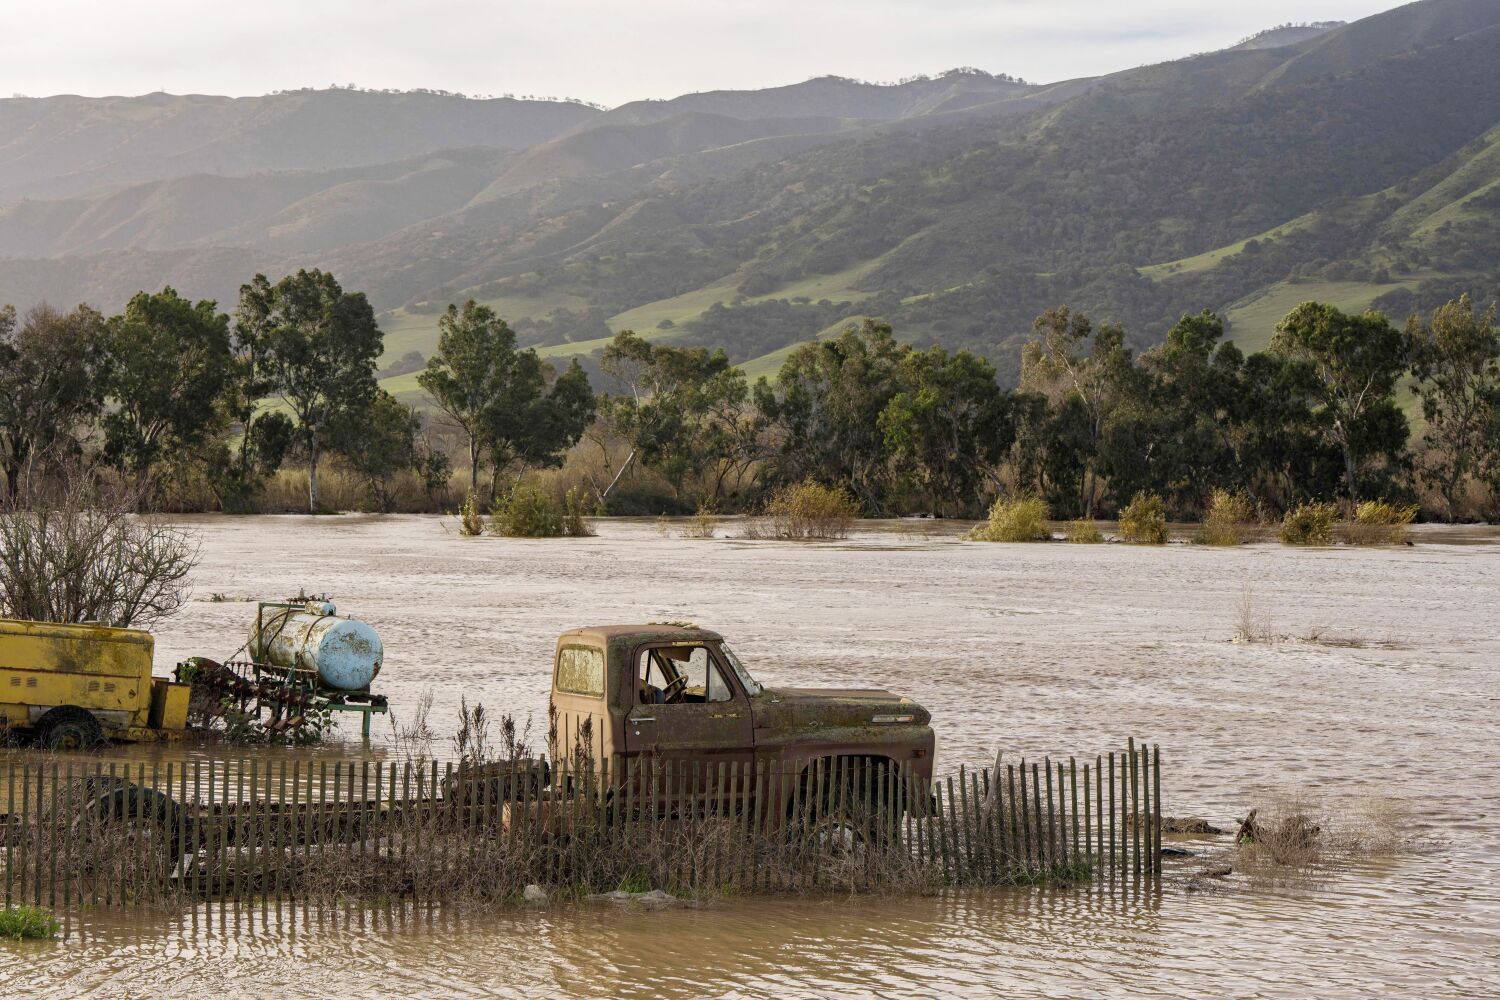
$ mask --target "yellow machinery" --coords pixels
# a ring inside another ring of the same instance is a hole
[[[151,677],[154,640],[146,631],[90,625],[42,623],[0,619],[0,728],[34,735],[40,745],[53,749],[83,749],[111,740],[142,741],[177,738],[186,727],[190,685]]]

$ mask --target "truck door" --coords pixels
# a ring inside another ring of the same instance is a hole
[[[744,773],[754,761],[753,724],[749,699],[711,643],[666,643],[639,646],[633,653],[635,704],[626,717],[626,739],[628,752],[672,765],[677,775],[700,775],[696,780],[704,791],[717,791],[719,765],[723,763],[727,778],[736,763]]]

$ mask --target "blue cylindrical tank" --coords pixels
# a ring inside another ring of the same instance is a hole
[[[282,667],[314,672],[323,686],[341,691],[354,691],[367,689],[378,674],[382,664],[383,648],[377,633],[367,623],[337,615],[332,602],[311,602],[302,607],[265,607],[260,617],[260,628],[253,631],[246,649],[253,659]]]

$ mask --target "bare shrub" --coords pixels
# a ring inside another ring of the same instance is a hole
[[[1248,497],[1240,492],[1216,488],[1212,492],[1201,523],[1200,541],[1204,544],[1219,546],[1232,546],[1242,544],[1246,541],[1247,528],[1254,521],[1254,510]]]
[[[1051,540],[1051,531],[1048,522],[1049,511],[1045,500],[1035,496],[1020,496],[1009,499],[998,498],[989,511],[987,522],[972,529],[969,536],[973,540],[996,542],[1027,542]]]
[[[200,558],[200,548],[189,533],[158,518],[134,514],[136,496],[109,492],[75,481],[61,485],[54,494],[32,497],[27,507],[13,501],[0,510],[0,613],[12,618],[63,623],[95,622],[109,626],[147,628],[177,612],[186,599],[188,576]]]
[[[1237,606],[1236,629],[1233,641],[1237,643],[1255,643],[1272,642],[1275,638],[1271,625],[1270,611],[1265,608],[1257,608],[1253,591],[1249,583],[1245,583],[1242,588],[1241,596]]]
[[[1409,537],[1409,527],[1419,510],[1416,505],[1403,506],[1380,500],[1370,500],[1357,505],[1353,520],[1345,526],[1345,538],[1352,545],[1397,545],[1405,543]]]
[[[1078,544],[1100,544],[1105,540],[1094,519],[1090,518],[1075,519],[1069,522],[1066,531],[1066,538],[1068,542]]]
[[[1279,533],[1280,542],[1289,545],[1330,545],[1334,525],[1338,518],[1338,508],[1332,504],[1320,502],[1307,502],[1286,511]]]
[[[861,515],[858,504],[844,488],[823,486],[811,479],[777,490],[767,504],[760,522],[747,525],[745,537],[801,540],[845,538],[853,521]]]
[[[412,707],[409,718],[404,722],[393,712],[388,715],[391,732],[391,742],[396,749],[412,759],[425,759],[430,756],[436,734],[430,723],[430,715],[434,700],[434,690],[429,687],[424,690]]]
[[[1125,541],[1135,544],[1165,544],[1168,539],[1164,502],[1160,496],[1142,491],[1135,494],[1131,501],[1120,514],[1119,525],[1121,536]]]
[[[1307,792],[1295,790],[1276,794],[1268,805],[1248,811],[1234,842],[1241,870],[1253,877],[1274,878],[1307,872],[1360,858],[1389,855],[1416,849],[1421,845],[1401,807],[1387,798],[1369,798],[1336,808],[1320,807]]]

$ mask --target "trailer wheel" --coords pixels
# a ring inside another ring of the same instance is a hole
[[[43,715],[37,724],[37,741],[42,748],[55,751],[72,751],[93,749],[104,744],[105,739],[102,727],[96,718],[88,711],[78,706],[65,705],[53,708]]]
[[[99,775],[85,777],[59,792],[66,810],[58,816],[71,830],[75,843],[87,847],[111,838],[122,837],[131,844],[144,844],[143,854],[161,854],[168,863],[168,871],[190,849],[196,838],[196,823],[189,820],[186,831],[179,830],[179,805],[171,796],[120,777]],[[124,853],[132,857],[132,848]]]

